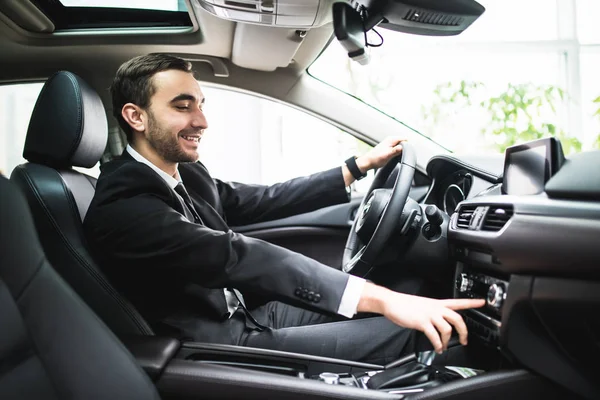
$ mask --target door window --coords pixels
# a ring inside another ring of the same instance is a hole
[[[201,85],[207,102],[204,108],[209,127],[203,137],[200,149],[200,158],[210,171],[212,176],[222,180],[261,184],[271,184],[306,175],[343,165],[344,160],[353,155],[362,155],[370,149],[370,145],[329,123],[292,107],[254,96],[233,91]],[[353,191],[366,192],[372,178],[372,171],[369,176],[353,185]]]

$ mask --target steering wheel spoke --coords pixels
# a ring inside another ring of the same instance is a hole
[[[367,247],[368,246],[362,246],[362,247],[352,258],[349,262],[343,265],[342,270],[347,273],[350,273],[361,259]]]

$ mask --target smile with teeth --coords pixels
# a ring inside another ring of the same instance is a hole
[[[199,136],[188,136],[182,135],[181,137],[186,140],[189,141],[195,142],[199,142],[200,138]]]

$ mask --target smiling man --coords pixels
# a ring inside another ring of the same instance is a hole
[[[401,151],[400,138],[388,138],[362,157],[349,159],[345,165],[320,173],[267,187],[223,182],[212,178],[199,160],[198,150],[207,122],[203,112],[204,96],[188,62],[168,55],[152,54],[131,59],[120,67],[111,88],[114,114],[130,143],[120,158],[103,165],[95,196],[83,224],[91,247],[101,266],[115,284],[134,304],[158,332],[192,340],[261,347],[369,362],[384,363],[412,351],[411,328],[423,331],[439,352],[447,346],[453,326],[458,332],[462,343],[466,345],[467,331],[461,316],[453,310],[483,306],[481,300],[436,300],[397,293],[321,264],[314,260],[274,245],[233,232],[228,225],[243,225],[285,217],[348,201],[346,187],[368,170],[382,166]],[[242,293],[249,297],[259,296],[270,300],[249,310],[245,305]],[[360,312],[381,314],[385,317],[350,319]]]

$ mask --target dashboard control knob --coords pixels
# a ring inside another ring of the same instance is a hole
[[[425,208],[425,214],[429,222],[433,225],[437,226],[441,226],[444,220],[443,214],[442,212],[437,206],[433,205],[427,205]]]
[[[467,274],[463,273],[462,272],[461,277],[459,289],[460,292],[465,292],[469,290],[473,285],[473,281],[467,277]]]
[[[325,383],[330,384],[339,384],[339,375],[335,373],[325,372],[319,374],[319,380]]]
[[[505,287],[501,284],[495,283],[489,286],[487,297],[487,303],[488,305],[497,309],[500,309],[505,298]]]

